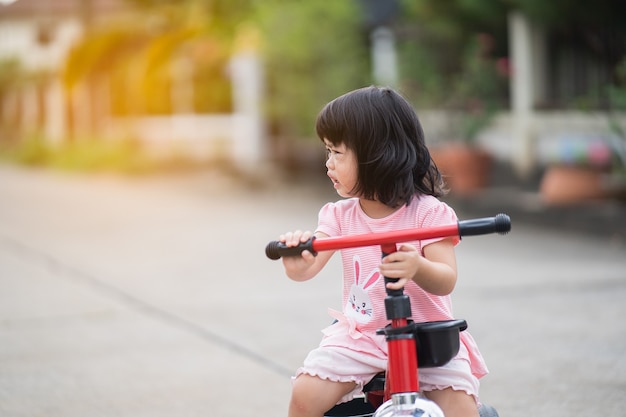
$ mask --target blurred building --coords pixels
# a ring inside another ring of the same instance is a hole
[[[212,114],[197,111],[193,104],[194,86],[191,81],[194,77],[194,63],[181,52],[173,61],[171,79],[166,84],[170,112],[157,115],[134,115],[123,120],[111,116],[109,97],[105,94],[95,95],[93,90],[106,91],[108,86],[80,84],[68,90],[61,80],[61,72],[71,48],[98,23],[132,13],[127,2],[120,0],[19,0],[0,8],[0,102],[1,134],[18,136],[37,130],[52,142],[60,142],[77,133],[95,131],[102,135],[134,135],[160,152],[182,149],[201,160],[216,152],[235,155],[243,166],[253,166],[265,158],[266,146],[261,108],[264,90],[263,71],[252,31],[244,31],[223,72],[228,72],[232,86],[232,109]],[[610,123],[626,124],[622,114],[615,115],[609,120],[607,111],[597,106],[585,111],[565,108],[561,104],[575,100],[577,96],[606,83],[609,77],[606,65],[590,54],[563,42],[519,13],[512,13],[509,17],[510,102],[509,111],[500,112],[477,137],[499,160],[512,161],[522,176],[543,164],[547,164],[561,142],[585,143],[615,136]],[[397,2],[385,2],[385,7],[367,16],[366,23],[371,32],[378,34],[373,62],[374,76],[383,83],[394,84],[396,73],[392,18],[397,12]],[[450,123],[443,111],[422,111],[421,115],[431,138],[444,137]],[[367,0],[368,4],[380,7],[382,2]],[[203,50],[195,56],[209,53]]]
[[[33,132],[42,133],[48,142],[57,143],[76,137],[133,137],[143,142],[147,151],[159,157],[174,153],[184,154],[192,159],[229,158],[244,167],[256,167],[264,158],[264,125],[261,115],[262,69],[250,30],[243,30],[229,63],[217,70],[232,82],[232,111],[213,114],[197,112],[194,103],[196,71],[193,59],[207,60],[213,45],[195,45],[195,49],[186,43],[184,38],[173,47],[182,50],[170,59],[170,80],[159,85],[170,113],[148,114],[134,114],[128,117],[113,116],[111,100],[132,101],[133,97],[111,97],[111,80],[105,76],[82,80],[69,86],[62,81],[70,50],[88,35],[93,27],[125,17],[144,23],[146,17],[122,0],[19,0],[0,8],[0,61],[7,65],[6,74],[13,65],[16,75],[25,76],[22,82],[9,76],[3,89],[0,85],[0,117],[5,128],[3,135],[23,136]]]
[[[90,119],[86,111],[81,111],[79,105],[73,106],[73,102],[61,85],[60,74],[65,65],[69,50],[95,23],[116,17],[128,11],[123,0],[19,0],[0,7],[0,59],[4,66],[5,75],[2,87],[1,117],[4,126],[13,128],[3,133],[18,135],[31,133],[40,129],[52,140],[61,141],[71,128],[73,119],[84,121]],[[74,114],[72,107],[77,107],[78,113]]]
[[[96,20],[103,20],[111,18],[126,10],[123,0],[20,0],[0,7],[0,59],[16,58],[26,70],[57,70],[63,66],[67,52],[72,45],[89,27]]]

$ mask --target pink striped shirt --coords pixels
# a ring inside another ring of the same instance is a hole
[[[342,313],[331,311],[331,316],[349,325],[349,343],[346,339],[347,347],[364,352],[365,345],[358,341],[365,334],[367,339],[375,340],[382,338],[375,335],[375,331],[386,326],[389,322],[386,317],[384,302],[386,295],[384,280],[379,271],[381,259],[381,250],[379,246],[341,249],[343,268],[343,282]],[[457,217],[453,209],[436,198],[428,195],[419,197],[414,197],[410,204],[404,206],[389,216],[379,219],[372,219],[363,212],[357,198],[348,199],[326,204],[320,211],[317,231],[333,236],[340,236],[449,225],[457,222]],[[439,296],[427,293],[411,280],[406,285],[404,291],[411,300],[412,318],[415,322],[422,322],[454,319],[450,296]],[[470,363],[472,373],[479,378],[488,372],[483,358],[474,340],[468,331],[463,331],[460,336],[462,344],[467,348],[466,358]],[[405,242],[416,246],[423,256],[423,247],[442,239],[431,239],[421,241]],[[329,326],[323,333],[337,331],[340,326]],[[455,238],[454,243],[458,244],[461,239]],[[386,349],[384,342],[380,349]]]
[[[317,231],[322,232],[330,236],[343,236],[446,225],[455,223],[457,219],[454,210],[434,197],[428,195],[414,198],[409,205],[404,206],[389,216],[379,219],[372,219],[363,212],[357,198],[348,199],[326,204],[320,211]],[[384,307],[384,299],[386,295],[384,280],[378,269],[381,261],[381,250],[379,246],[341,249],[343,268],[343,295],[342,299],[343,313],[350,322],[354,321],[358,332],[371,332],[381,328],[388,324]],[[405,287],[405,293],[410,297],[412,310],[412,319],[417,322],[453,319],[450,297],[433,295],[423,290],[410,280]],[[407,242],[417,247],[422,254],[425,246],[441,239]],[[457,237],[455,244],[459,241]]]

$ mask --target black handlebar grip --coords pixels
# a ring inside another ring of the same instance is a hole
[[[488,234],[492,233],[505,234],[511,230],[511,221],[509,216],[501,213],[493,217],[460,221],[458,224],[459,236],[470,236]]]
[[[301,243],[297,246],[293,247],[287,247],[284,243],[277,241],[271,241],[266,247],[265,252],[267,257],[272,260],[277,260],[282,257],[293,256],[299,256],[302,252],[306,250],[310,251],[314,255],[318,254],[313,249],[313,241],[315,240],[315,236],[305,242]]]

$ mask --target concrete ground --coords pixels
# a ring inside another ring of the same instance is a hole
[[[320,338],[319,329],[329,324],[326,307],[339,308],[340,266],[335,259],[315,280],[296,284],[284,277],[280,263],[266,259],[263,248],[281,232],[297,228],[314,228],[319,207],[334,197],[330,188],[304,184],[255,188],[210,172],[148,178],[74,175],[0,166],[0,415],[4,417],[189,416],[238,417],[242,415],[284,416],[290,390],[290,375]],[[624,241],[526,223],[514,217],[511,235],[465,238],[457,250],[461,277],[454,295],[456,316],[467,320],[492,372],[482,382],[482,399],[496,407],[502,417],[623,416],[626,405],[626,251]]]

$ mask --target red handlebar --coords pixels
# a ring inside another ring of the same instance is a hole
[[[511,230],[511,222],[509,216],[505,214],[499,214],[493,217],[460,221],[456,224],[427,228],[416,228],[396,231],[349,236],[321,238],[317,239],[313,238],[295,247],[288,247],[279,241],[272,241],[266,247],[266,254],[269,259],[276,260],[284,256],[299,256],[305,249],[315,254],[320,251],[335,250],[356,247],[394,244],[408,241],[455,236],[459,237],[494,233],[505,234]]]
[[[276,241],[270,242],[266,248],[266,255],[271,259],[276,260],[283,256],[299,256],[305,249],[316,255],[319,251],[335,250],[355,247],[380,245],[384,256],[395,251],[397,243],[409,241],[455,236],[464,236],[494,233],[504,234],[510,231],[511,225],[509,215],[499,214],[495,217],[461,221],[451,225],[427,228],[418,228],[380,233],[311,239],[294,247],[288,247],[283,243]],[[418,369],[416,350],[416,343],[411,329],[407,325],[411,313],[410,298],[403,294],[403,290],[391,290],[386,288],[388,296],[385,300],[385,306],[387,317],[391,322],[391,330],[397,333],[384,332],[389,348],[389,369],[388,376],[389,380],[388,391],[385,395],[385,399],[394,394],[403,393],[417,393],[419,389],[418,373],[405,370]],[[385,282],[392,279],[385,277]]]

